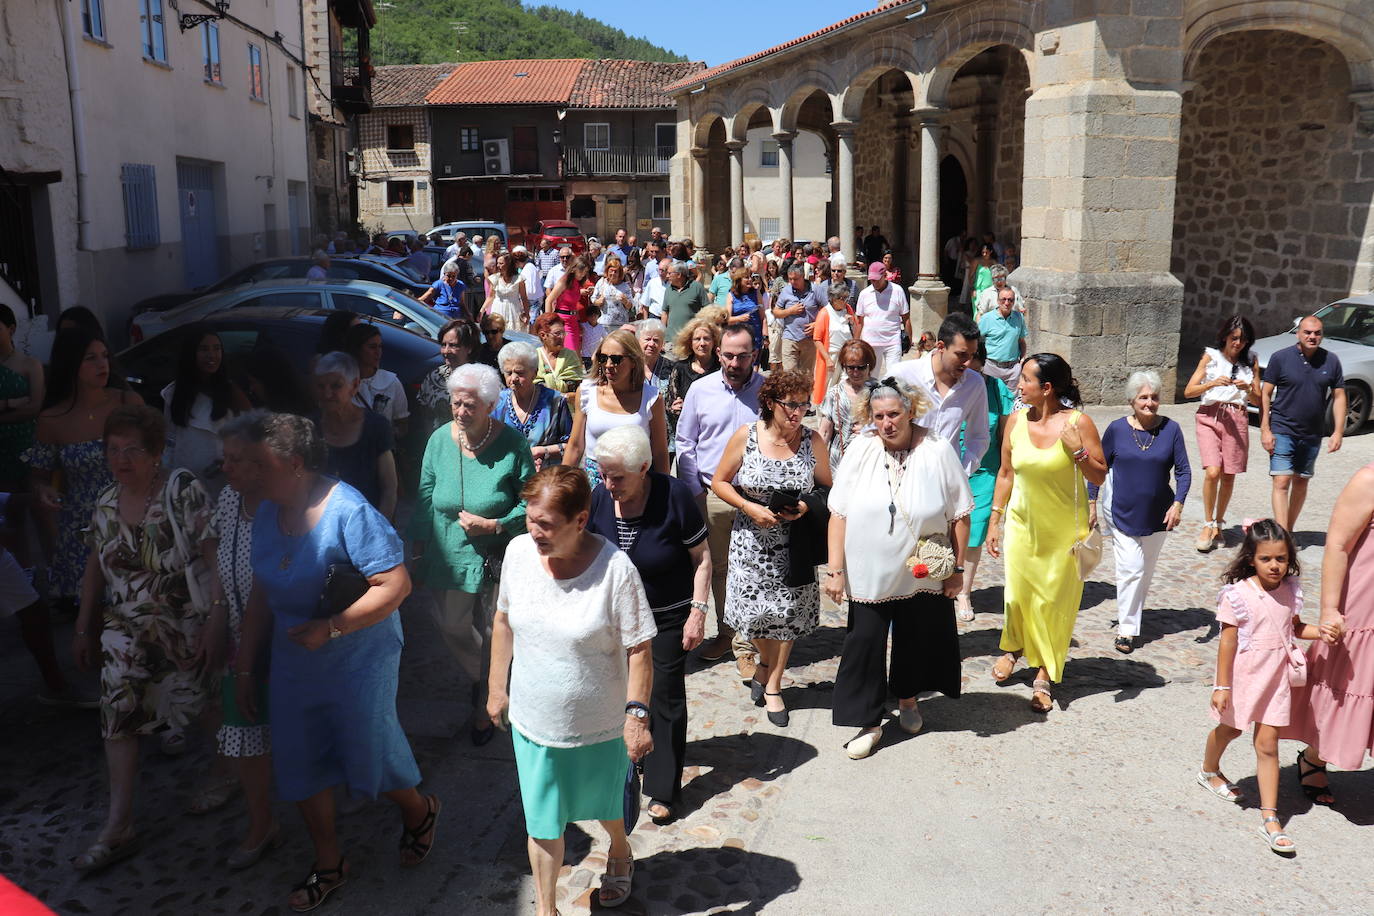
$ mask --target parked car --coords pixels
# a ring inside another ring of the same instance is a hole
[[[444,246],[451,244],[456,233],[462,231],[470,239],[475,235],[481,235],[485,240],[493,233],[497,234],[502,242],[502,248],[506,247],[509,234],[506,223],[487,220],[472,220],[451,222],[434,226],[424,233],[428,237],[432,238],[437,234],[441,239]]]
[[[525,244],[532,252],[537,250],[542,239],[547,237],[555,249],[565,246],[570,246],[575,254],[580,254],[586,250],[586,240],[577,224],[566,220],[541,220],[525,234]]]
[[[169,328],[199,320],[223,311],[256,306],[275,306],[314,310],[347,309],[374,319],[410,329],[432,338],[448,319],[415,299],[382,284],[359,280],[333,280],[317,281],[283,279],[239,286],[227,291],[205,295],[166,312],[141,314],[134,317],[131,327],[131,338],[135,343],[153,337]]]
[[[1347,403],[1345,433],[1349,435],[1359,430],[1368,422],[1371,410],[1371,394],[1374,390],[1374,294],[1364,294],[1343,299],[1317,310],[1314,315],[1322,320],[1324,333],[1323,347],[1338,357],[1344,374]],[[1259,339],[1251,349],[1263,369],[1273,354],[1284,347],[1296,345],[1296,330],[1302,316],[1298,316],[1286,333]],[[1329,407],[1326,421],[1329,430],[1334,424]],[[1251,404],[1250,413],[1257,417],[1259,408]]]

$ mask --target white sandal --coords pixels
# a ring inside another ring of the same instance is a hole
[[[1282,824],[1276,816],[1272,815],[1263,818],[1262,823],[1258,830],[1260,834],[1266,841],[1272,850],[1279,853],[1292,853],[1296,851],[1296,846],[1293,840],[1282,829]],[[1280,825],[1280,830],[1276,832],[1268,832],[1267,825],[1270,821]],[[1261,811],[1272,811],[1276,812],[1276,808],[1260,807]],[[1288,841],[1286,845],[1279,844],[1280,839]]]
[[[612,908],[617,907],[625,903],[630,897],[635,864],[633,855],[622,858],[607,857],[607,869],[614,863],[628,862],[629,866],[626,875],[612,875],[608,871],[602,874],[600,892],[610,892],[614,895],[608,898],[601,893],[598,894],[598,901],[601,907]]]
[[[955,598],[956,615],[958,620],[962,622],[972,622],[975,618],[975,614],[972,608],[970,596],[960,593]]]
[[[1242,798],[1239,788],[1228,780],[1220,771],[1213,772],[1199,771],[1196,777],[1197,783],[1218,797],[1229,802],[1238,803]],[[1214,785],[1209,781],[1214,778],[1219,778],[1224,781],[1224,785],[1219,787]]]
[[[1217,547],[1216,541],[1219,536],[1220,527],[1215,520],[1209,518],[1204,521],[1203,527],[1194,545],[1196,551],[1200,553],[1208,553]],[[1214,533],[1208,538],[1207,533],[1209,529]]]

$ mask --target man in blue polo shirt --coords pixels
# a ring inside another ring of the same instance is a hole
[[[1262,375],[1261,428],[1262,445],[1270,455],[1273,518],[1290,531],[1294,530],[1305,499],[1322,438],[1328,397],[1332,406],[1334,429],[1329,439],[1328,452],[1335,452],[1341,447],[1347,407],[1342,368],[1337,356],[1321,347],[1324,329],[1320,319],[1310,315],[1299,322],[1296,346],[1282,349],[1272,355]]]

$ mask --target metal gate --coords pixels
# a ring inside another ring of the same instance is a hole
[[[178,190],[185,284],[190,289],[211,285],[220,278],[219,249],[217,230],[217,203],[214,192],[212,168],[209,164],[184,161],[177,161]]]

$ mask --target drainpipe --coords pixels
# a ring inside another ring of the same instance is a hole
[[[63,32],[63,42],[72,122],[73,148],[76,172],[76,192],[78,237],[77,250],[89,250],[88,177],[87,150],[81,98],[81,90],[76,53],[75,25],[72,20],[71,3],[66,0],[56,0],[59,22]]]

